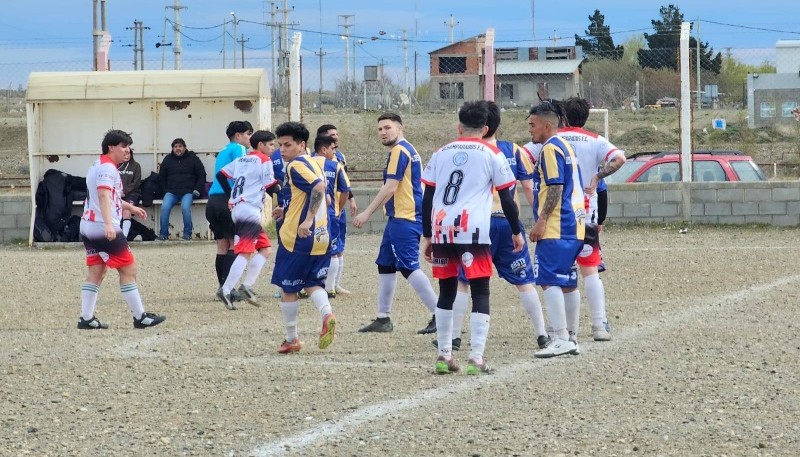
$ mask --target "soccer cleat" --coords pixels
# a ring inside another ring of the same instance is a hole
[[[252,288],[243,284],[238,289],[240,295],[249,303],[254,306],[258,307],[262,306]]]
[[[302,290],[300,290],[297,294],[299,298],[304,299],[308,299],[309,297],[309,296],[304,289]]]
[[[594,341],[610,341],[612,338],[611,334],[607,330],[605,325],[601,325],[599,326],[593,326],[593,335]]]
[[[551,339],[546,335],[539,335],[537,338],[537,344],[539,348],[540,349],[544,349],[550,343]]]
[[[340,286],[336,286],[335,288],[335,292],[338,294],[346,296],[350,296],[351,295],[351,291]]]
[[[334,290],[329,290],[331,291],[327,291],[328,298],[331,299],[336,298],[336,296],[337,292]]]
[[[336,316],[332,313],[328,313],[323,319],[322,326],[322,330],[319,337],[318,345],[319,349],[326,349],[333,342],[335,334],[336,320]]]
[[[549,358],[569,354],[574,354],[578,349],[575,343],[568,340],[554,339],[547,347],[533,354],[535,358]]]
[[[290,353],[299,352],[302,348],[303,343],[297,339],[291,342],[284,340],[280,347],[279,347],[277,352],[282,354],[286,354]]]
[[[467,365],[466,370],[467,375],[489,374],[492,372],[485,360],[485,358],[479,365],[475,360],[470,358]]]
[[[460,337],[456,338],[451,340],[451,346],[452,350],[460,350],[461,343],[462,341]],[[438,340],[434,339],[433,341],[432,339],[432,345],[437,348],[438,348]]]
[[[606,331],[610,333],[612,328],[612,326],[610,322],[611,321],[607,319],[604,323],[604,327]]]
[[[77,327],[79,329],[107,329],[109,328],[108,324],[103,323],[98,319],[94,315],[89,321],[85,320],[81,317],[78,322]]]
[[[456,364],[452,357],[448,359],[444,356],[439,356],[436,361],[435,366],[435,374],[447,374],[459,371],[459,368]]]
[[[575,344],[575,349],[572,353],[572,355],[580,355],[580,348],[577,342],[577,338],[574,332],[570,332],[569,335],[569,341]]]
[[[232,294],[225,294],[222,288],[219,288],[217,292],[217,296],[225,305],[227,309],[231,310],[235,310],[237,309],[233,302]]]
[[[390,317],[385,317],[383,318],[377,318],[370,323],[363,327],[357,330],[362,333],[369,332],[385,333],[393,331],[393,324]]]
[[[280,289],[276,289],[273,293],[273,298],[275,298],[280,299],[282,296],[282,292]]]
[[[601,273],[606,271],[606,267],[604,262],[602,260],[601,262],[598,266],[598,273]]]
[[[236,289],[232,289],[230,294],[232,302],[240,301],[244,301],[245,299],[240,292]]]
[[[429,322],[426,327],[417,331],[417,334],[427,334],[436,333],[436,324],[435,315],[432,315],[432,316]]]
[[[165,321],[166,317],[152,313],[145,312],[140,319],[133,318],[133,322],[134,328],[142,329],[155,326]]]

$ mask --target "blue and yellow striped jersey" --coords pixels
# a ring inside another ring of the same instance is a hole
[[[338,205],[341,194],[350,191],[350,185],[349,178],[345,172],[343,164],[335,160],[329,160],[319,154],[312,157],[322,167],[326,180],[326,194],[331,200],[331,205],[329,205],[329,214],[338,217],[342,209]]]
[[[312,235],[306,238],[298,238],[297,233],[298,227],[305,219],[308,213],[311,191],[314,186],[325,180],[324,173],[318,164],[308,156],[302,155],[286,164],[286,177],[290,189],[291,197],[279,234],[281,244],[288,251],[295,253],[315,255],[324,255],[328,250],[329,242],[328,223],[327,219],[328,215],[327,207],[324,196],[310,228]]]
[[[533,175],[534,195],[534,204],[533,211],[534,219],[538,221],[543,206],[550,188],[555,185],[563,186],[562,196],[559,207],[547,218],[543,239],[551,239],[580,240],[584,239],[586,211],[579,167],[574,151],[568,142],[557,136],[553,136],[544,143],[536,163]]]
[[[496,143],[497,148],[505,155],[509,163],[511,169],[517,181],[532,180],[533,168],[533,164],[527,154],[523,152],[520,146],[513,142],[498,140]],[[502,206],[496,189],[493,193],[492,213],[503,214]],[[519,201],[516,184],[509,189],[512,191],[515,201],[519,208]]]
[[[400,181],[398,187],[393,197],[388,200],[385,205],[385,211],[387,216],[421,223],[422,199],[421,174],[422,170],[420,157],[413,146],[406,139],[400,139],[392,148],[388,154],[386,167],[383,174],[384,184],[388,178]]]

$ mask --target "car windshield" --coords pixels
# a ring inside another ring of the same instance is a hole
[[[636,160],[627,160],[618,171],[611,175],[605,178],[606,182],[610,184],[619,183],[623,183],[627,182],[630,177],[646,163],[646,161]]]
[[[761,169],[753,161],[731,161],[731,166],[738,176],[740,181],[767,181],[766,177]]]

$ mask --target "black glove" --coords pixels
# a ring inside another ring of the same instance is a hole
[[[196,199],[200,197],[200,192],[198,190],[194,190],[192,193],[193,197]]]

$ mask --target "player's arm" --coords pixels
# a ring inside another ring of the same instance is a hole
[[[302,238],[310,236],[311,234],[310,228],[319,209],[326,196],[326,185],[324,181],[321,180],[312,187],[309,197],[309,204],[305,219],[298,227],[298,236]]]
[[[432,234],[432,223],[433,201],[435,190],[435,186],[426,183],[423,195],[422,206],[423,243],[423,249],[425,261],[432,262],[432,244],[431,240]]]
[[[97,191],[98,191],[99,204],[101,213],[104,223],[104,232],[107,239],[112,240],[116,238],[116,230],[112,221],[112,193],[110,189],[105,187],[98,187]]]
[[[275,195],[279,194],[282,188],[281,184],[279,181],[275,180],[272,184],[268,185],[265,189],[266,193],[270,195],[271,197]]]
[[[138,207],[122,199],[122,209],[140,217],[141,219],[145,219],[147,216],[146,210],[144,208]]]
[[[498,191],[498,194],[503,212],[512,230],[512,238],[514,247],[513,252],[520,252],[524,247],[524,241],[519,221],[519,209],[515,201],[511,190],[507,187]]]
[[[228,180],[230,177],[225,173],[224,168],[217,173],[216,177],[220,184],[226,196],[230,199],[232,189]]]
[[[562,198],[563,190],[563,184],[551,184],[553,185],[548,185],[547,194],[538,218],[530,234],[530,240],[534,242],[542,238],[544,232],[547,219],[556,211]]]
[[[597,173],[591,178],[589,186],[584,191],[588,194],[593,194],[599,181],[611,175],[620,169],[626,161],[625,153],[621,150],[611,151],[615,152],[611,159],[603,163]]]
[[[519,181],[526,199],[529,204],[529,206],[533,207],[534,196],[533,189],[533,179],[526,179]]]
[[[390,178],[387,178],[385,182],[367,208],[354,218],[353,223],[355,227],[360,228],[365,224],[376,210],[381,207],[389,200],[393,197],[399,185],[399,180]]]

